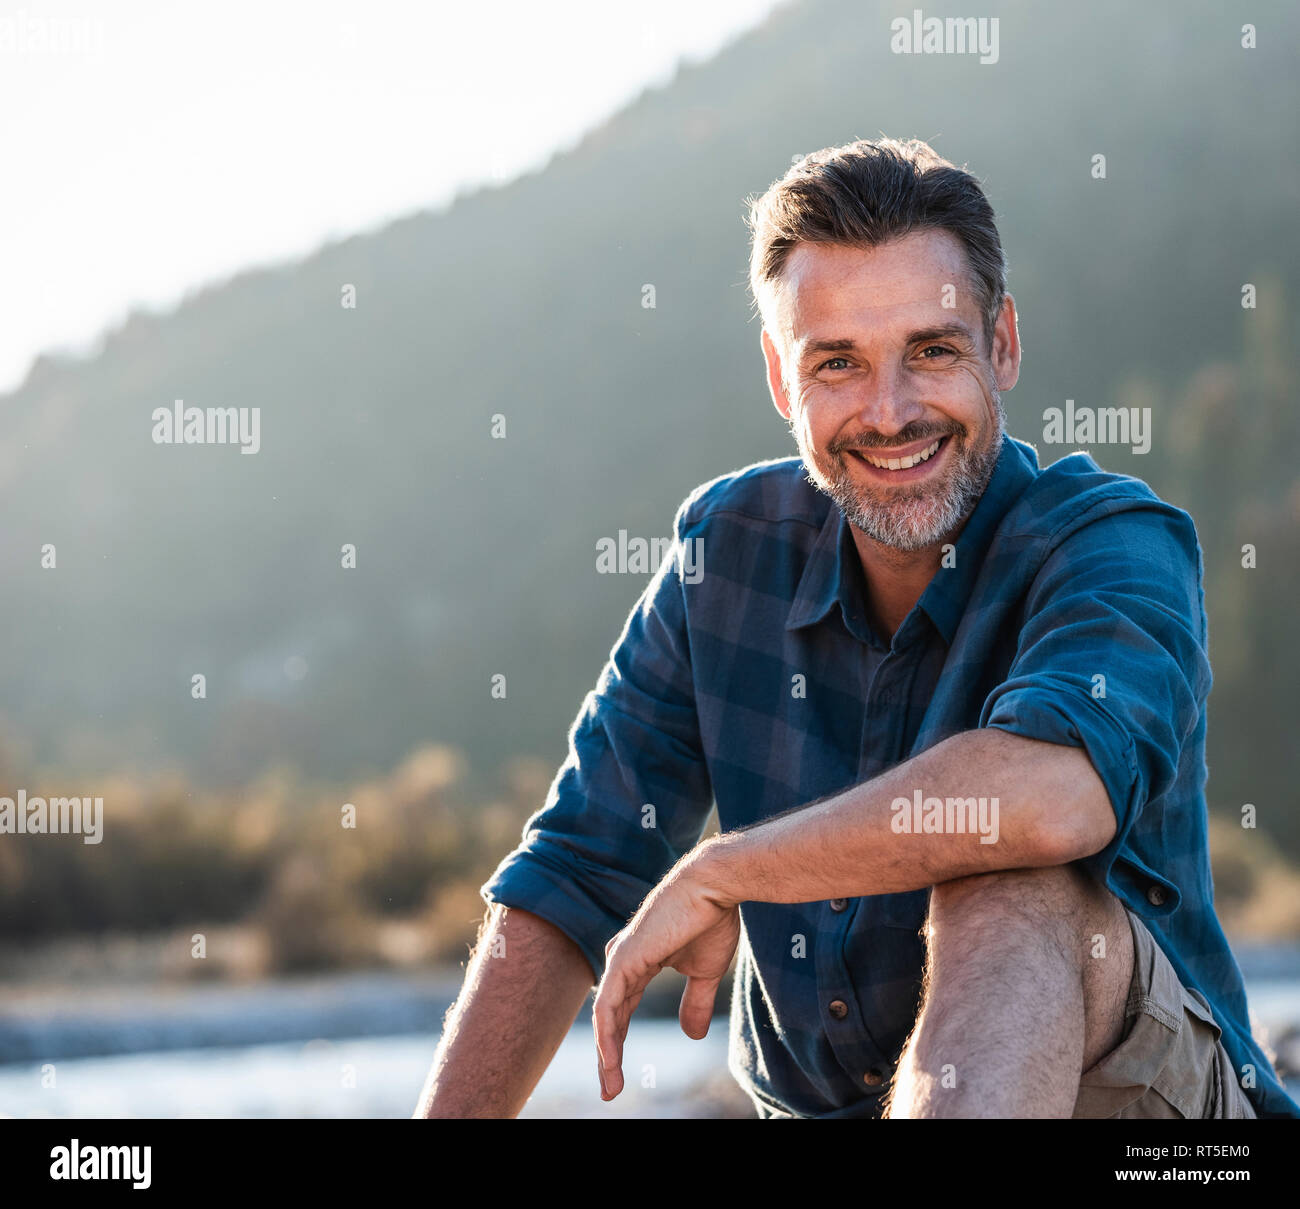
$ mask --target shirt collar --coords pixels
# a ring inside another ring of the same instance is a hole
[[[786,630],[793,630],[821,622],[836,606],[840,607],[847,626],[851,615],[861,612],[861,598],[857,580],[858,570],[850,560],[850,554],[856,560],[856,551],[845,547],[852,547],[852,539],[847,521],[839,507],[832,504],[806,562],[787,617]]]
[[[947,644],[951,644],[992,538],[1008,509],[1039,471],[1034,448],[1007,435],[1004,439],[994,471],[984,491],[955,542],[951,566],[941,566],[918,601],[918,607],[927,614]],[[860,589],[861,576],[851,532],[842,510],[832,504],[805,565],[785,624],[788,631],[821,622],[838,604],[848,630],[865,641],[870,641]]]

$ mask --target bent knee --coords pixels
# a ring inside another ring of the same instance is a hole
[[[930,913],[932,922],[957,911],[964,919],[974,914],[1011,914],[1019,916],[1054,917],[1076,921],[1081,917],[1108,917],[1123,909],[1117,899],[1077,863],[1063,865],[1005,870],[967,876],[935,885],[931,892]]]

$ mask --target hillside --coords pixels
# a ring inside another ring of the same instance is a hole
[[[889,53],[890,4],[807,0],[636,102],[537,173],[318,251],[313,257],[204,288],[170,314],[133,314],[90,360],[42,359],[19,390],[1,399],[7,437],[0,449],[0,556],[13,608],[0,637],[0,677],[8,689],[0,731],[12,768],[53,767],[69,775],[175,766],[204,781],[236,785],[283,761],[328,778],[388,767],[426,740],[461,747],[484,776],[514,754],[561,756],[565,731],[644,580],[593,573],[598,537],[664,534],[681,496],[703,479],[791,449],[767,397],[745,286],[744,196],[763,189],[801,152],[875,133],[923,137],[986,180],[1004,235],[1026,351],[1022,380],[1007,402],[1012,433],[1039,442],[1046,406],[1152,405],[1155,436],[1149,455],[1095,449],[1104,466],[1142,476],[1195,515],[1205,548],[1216,678],[1211,721],[1214,800],[1228,809],[1256,802],[1262,825],[1300,853],[1292,774],[1299,485],[1294,399],[1300,265],[1293,230],[1300,171],[1294,149],[1300,10],[1277,3],[1258,5],[1259,49],[1243,51],[1237,22],[1211,3],[1096,4],[1078,12],[1014,2],[987,7],[1001,22],[999,62]],[[151,412],[173,403],[262,408],[261,451],[154,445]],[[1259,545],[1258,570],[1240,568],[1245,541]],[[1242,283],[1259,286],[1259,308],[1241,309]],[[191,700],[190,676],[207,675],[207,700]],[[356,543],[357,570],[340,568],[342,544]],[[43,544],[57,546],[57,571],[40,568]],[[1107,155],[1107,179],[1090,177],[1093,154]],[[509,678],[504,702],[489,694],[495,673]],[[490,436],[495,414],[506,416],[507,439]],[[356,309],[340,306],[344,285],[356,286]],[[655,285],[656,308],[641,307],[644,284]]]

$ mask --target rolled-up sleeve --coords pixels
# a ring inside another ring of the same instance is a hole
[[[668,868],[697,842],[712,804],[712,791],[700,741],[691,670],[683,567],[695,565],[684,558],[685,504],[674,519],[672,543],[664,561],[635,606],[598,679],[570,730],[568,753],[541,808],[526,822],[521,845],[506,857],[480,892],[485,900],[530,911],[554,924],[578,944],[598,978],[603,973],[605,944],[620,930]]]
[[[1164,907],[1175,910],[1180,890],[1159,866],[1160,844],[1135,843],[1135,828],[1158,836],[1172,821],[1153,817],[1185,770],[1184,751],[1203,720],[1211,682],[1202,586],[1201,554],[1191,518],[1171,505],[1154,504],[1110,512],[1072,531],[1046,558],[1029,591],[1018,646],[1006,679],[986,697],[979,723],[1031,738],[1085,749],[1107,791],[1116,816],[1116,833],[1106,848],[1085,862],[1103,882],[1112,882],[1117,861],[1127,868],[1120,881],[1159,882],[1169,891]]]

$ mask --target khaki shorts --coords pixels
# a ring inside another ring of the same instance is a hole
[[[1134,970],[1126,1006],[1126,1031],[1118,1046],[1081,1076],[1074,1118],[1177,1118],[1226,1119],[1253,1118],[1257,1115],[1236,1079],[1234,1069],[1207,1001],[1197,991],[1186,988],[1142,920],[1126,907],[1134,942]]]

